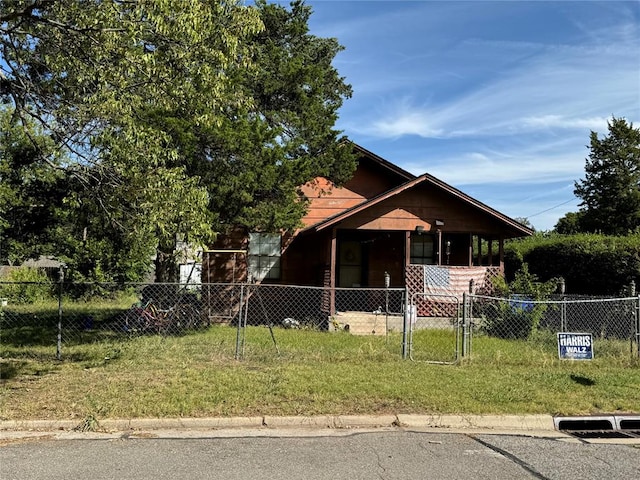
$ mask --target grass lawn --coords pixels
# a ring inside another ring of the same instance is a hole
[[[267,328],[255,327],[247,329],[244,359],[235,360],[236,329],[218,325],[203,331],[178,337],[145,336],[126,340],[104,340],[100,342],[66,345],[63,361],[57,362],[51,346],[31,346],[22,360],[20,347],[0,345],[0,419],[60,419],[204,416],[415,413],[522,414],[551,414],[640,413],[640,363],[630,355],[629,343],[595,344],[596,359],[589,361],[559,361],[552,337],[528,342],[478,337],[474,338],[472,358],[455,365],[440,365],[401,359],[399,334],[382,337],[360,337],[341,332],[332,333],[312,331],[275,329],[278,353]],[[420,359],[423,346],[438,344],[437,333],[417,334],[414,340],[414,359]],[[451,342],[450,334],[443,332],[442,342]]]

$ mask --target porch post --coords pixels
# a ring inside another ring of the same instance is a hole
[[[405,234],[405,266],[409,266],[410,264],[411,252],[411,231],[406,231]]]
[[[488,262],[489,266],[493,266],[493,238],[489,238],[488,241]]]
[[[438,250],[437,254],[438,258],[438,266],[442,265],[442,232],[439,228],[437,231],[437,237],[438,247],[437,245]]]
[[[332,232],[331,242],[330,257],[330,290],[331,290],[330,297],[330,310],[332,316],[335,312],[335,298],[336,276],[336,269],[337,247],[337,229],[333,227]]]
[[[499,267],[502,274],[504,274],[504,235],[500,235],[499,240]]]
[[[469,232],[468,249],[468,265],[469,267],[473,265],[473,234]]]

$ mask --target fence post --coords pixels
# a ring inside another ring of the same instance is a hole
[[[463,305],[462,328],[462,358],[466,357],[468,354],[468,304],[469,298],[467,292],[463,292]]]
[[[403,328],[402,351],[402,358],[407,360],[408,354],[408,330],[410,323],[410,319],[411,311],[410,313],[409,291],[408,287],[405,286],[405,300],[404,311]]]
[[[61,360],[62,338],[62,319],[63,315],[62,302],[63,293],[64,271],[63,266],[59,266],[58,291],[58,322],[57,343],[56,356],[57,360]]]
[[[244,291],[244,285],[241,285],[240,292],[240,298],[239,305],[240,307],[238,313],[236,341],[235,358],[237,361],[240,357],[240,353],[241,333],[243,318],[244,296],[243,297]]]
[[[640,358],[640,294],[637,298],[638,301],[636,305],[635,320],[635,337],[636,349],[638,358]]]
[[[558,285],[561,296],[561,310],[560,329],[561,333],[566,331],[566,301],[565,292],[566,286],[564,278],[560,277],[559,281],[559,285]]]
[[[389,273],[385,271],[384,275],[385,297],[385,339],[388,339],[389,324],[389,293],[390,281],[391,281]]]

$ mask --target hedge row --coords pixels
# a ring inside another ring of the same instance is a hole
[[[610,236],[595,234],[562,235],[554,234],[537,234],[532,237],[510,241],[505,245],[505,273],[508,281],[514,278],[515,273],[527,262],[529,271],[543,281],[561,277],[565,278],[566,292],[574,294],[603,295],[627,295],[629,283],[633,280],[640,288],[640,234],[624,236]]]

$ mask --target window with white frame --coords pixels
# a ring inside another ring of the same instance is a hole
[[[281,274],[280,268],[281,246],[281,237],[279,234],[263,233],[254,233],[249,233],[248,263],[249,273],[254,280],[259,281],[266,279],[279,279]]]

